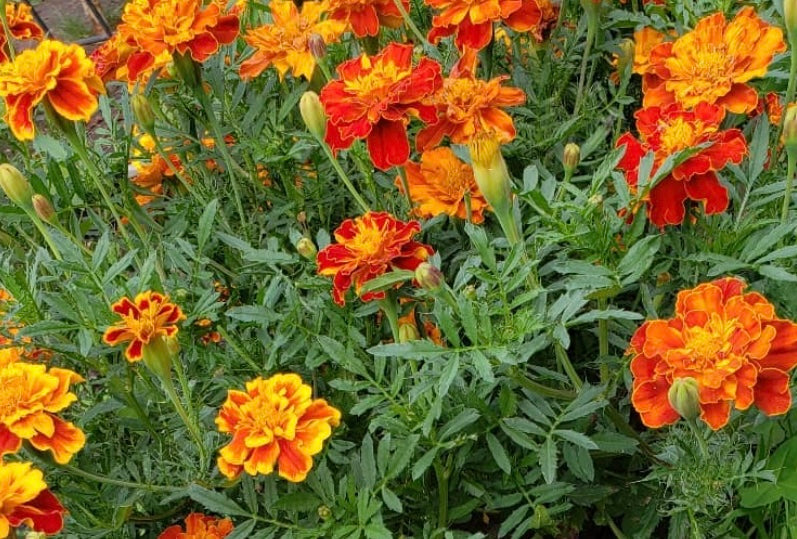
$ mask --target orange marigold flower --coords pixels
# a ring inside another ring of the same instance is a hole
[[[701,417],[713,429],[719,429],[727,423],[732,403],[738,410],[745,410],[754,404],[767,415],[785,414],[791,406],[790,381],[789,371],[797,364],[797,324],[776,317],[774,306],[757,292],[744,293],[746,284],[738,278],[724,278],[678,293],[674,316],[670,319],[646,321],[633,335],[628,352],[633,356],[630,367],[634,377],[632,403],[646,426],[656,428],[676,422],[679,417],[668,401],[668,391],[675,379],[691,377],[698,382]]]
[[[703,203],[707,214],[723,213],[727,208],[729,201],[727,189],[718,181],[716,173],[729,163],[739,164],[747,153],[747,145],[743,134],[737,129],[719,130],[726,111],[720,106],[701,103],[692,111],[684,111],[674,104],[664,107],[653,107],[639,110],[635,115],[640,138],[636,138],[630,133],[626,133],[617,140],[617,147],[625,146],[625,154],[617,166],[625,172],[626,183],[634,194],[637,189],[639,164],[648,151],[654,152],[653,175],[666,158],[680,151],[702,145],[708,145],[674,167],[670,173],[653,186],[646,198],[649,218],[658,227],[681,224],[685,216],[685,203],[687,199]]]
[[[341,413],[322,399],[312,399],[312,389],[295,374],[277,374],[267,379],[260,377],[246,383],[246,391],[231,390],[216,419],[216,423],[220,432],[233,434],[233,440],[219,451],[218,465],[222,474],[231,479],[239,476],[244,471],[250,475],[272,473],[277,465],[281,477],[293,482],[303,481],[312,467],[312,457],[322,450],[324,441],[331,436],[332,428],[339,426]]]
[[[57,534],[63,527],[63,514],[65,510],[56,497],[50,492],[41,471],[34,468],[30,462],[11,462],[7,463],[0,461],[0,537],[7,537],[18,527],[25,526],[35,531],[47,534]]]
[[[344,21],[357,37],[375,36],[379,34],[380,26],[391,28],[397,28],[402,24],[403,20],[401,13],[395,4],[394,0],[328,0],[328,9],[331,19]],[[404,9],[408,14],[410,10],[409,0],[400,0]]]
[[[432,122],[436,120],[435,107],[423,103],[442,85],[441,66],[428,58],[422,58],[416,68],[412,66],[413,46],[392,43],[375,56],[362,55],[339,65],[337,69],[340,79],[329,82],[321,91],[320,98],[328,118],[326,134],[326,141],[334,151],[347,148],[357,139],[366,139],[370,156],[375,166],[383,170],[406,163],[409,158],[410,150],[406,127],[412,115],[426,122]]]
[[[733,20],[727,23],[723,13],[718,12],[700,20],[694,29],[672,42],[663,42],[650,49],[648,68],[643,80],[644,107],[661,106],[676,102],[685,108],[691,108],[702,102],[719,105],[734,113],[746,113],[755,109],[759,94],[747,83],[752,79],[764,76],[775,54],[786,50],[782,29],[768,24],[758,17],[751,6],[742,9]]]
[[[458,158],[449,147],[441,147],[423,152],[420,163],[408,162],[405,166],[408,187],[411,199],[416,205],[412,212],[419,217],[428,218],[443,214],[467,220],[466,196],[470,201],[472,222],[479,223],[484,222],[484,211],[488,206],[475,181],[472,167]],[[395,184],[403,194],[404,192],[403,182],[397,177]]]
[[[179,525],[175,525],[165,529],[158,537],[158,539],[222,539],[228,536],[234,528],[232,521],[228,518],[218,518],[194,512],[188,515],[185,519],[185,529]]]
[[[256,49],[254,54],[240,65],[241,78],[248,79],[258,76],[268,67],[272,65],[277,69],[281,80],[289,70],[295,77],[304,76],[308,81],[312,76],[317,63],[310,46],[312,36],[318,36],[325,43],[337,42],[341,34],[345,31],[346,25],[344,21],[333,19],[321,20],[322,15],[326,12],[328,6],[324,2],[309,1],[302,3],[301,12],[291,0],[274,0],[269,4],[273,22],[249,31],[245,37],[245,41]]]
[[[164,51],[152,60],[151,64],[145,68],[137,66],[136,76],[131,77],[128,67],[128,61],[134,54],[140,52],[140,48],[134,39],[120,32],[116,32],[90,55],[91,60],[95,63],[97,73],[104,82],[115,81],[126,81],[132,85],[139,80],[146,83],[151,76],[159,76],[172,62],[172,57],[168,51]]]
[[[78,399],[70,390],[70,384],[82,382],[83,378],[73,371],[54,367],[49,369],[44,365],[16,361],[0,367],[0,455],[19,452],[23,440],[29,441],[33,447],[41,451],[50,450],[57,463],[66,464],[85,443],[85,437],[82,431],[73,424],[62,419],[56,415]]]
[[[131,0],[125,6],[119,31],[125,38],[137,44],[139,50],[132,54],[127,61],[130,79],[136,79],[143,72],[151,68],[163,54],[176,55],[190,55],[196,62],[203,62],[216,53],[221,45],[232,43],[237,37],[239,30],[239,19],[236,13],[223,14],[219,3],[214,2],[204,7],[202,0]]]
[[[186,318],[179,306],[169,302],[169,297],[153,291],[147,291],[136,296],[134,300],[124,297],[112,305],[111,310],[123,319],[109,328],[104,332],[103,339],[106,344],[113,346],[126,342],[130,342],[125,351],[125,355],[128,361],[133,362],[140,361],[143,357],[145,349],[150,342],[157,338],[170,338],[175,336],[178,331],[177,323]]]
[[[542,19],[543,14],[536,0],[425,0],[426,5],[442,11],[432,18],[432,28],[427,36],[430,43],[437,43],[443,37],[455,35],[455,43],[460,50],[467,48],[479,50],[487,46],[493,35],[493,23],[501,21],[517,32],[526,32],[535,29]]]
[[[5,100],[6,110],[4,118],[15,137],[21,140],[32,140],[34,136],[33,112],[36,105],[45,100],[57,114],[71,121],[88,121],[98,107],[97,95],[105,91],[101,80],[96,74],[94,65],[80,46],[75,44],[65,44],[51,40],[44,40],[34,49],[22,51],[14,60],[0,65],[0,95]]]
[[[526,97],[522,89],[501,86],[502,82],[509,76],[500,76],[487,81],[476,78],[471,68],[465,68],[443,80],[442,88],[428,101],[434,105],[438,112],[437,120],[421,130],[417,135],[416,144],[419,152],[437,146],[447,135],[452,143],[464,145],[470,143],[476,133],[493,131],[501,144],[514,140],[516,133],[512,118],[502,108],[524,104]]]
[[[10,33],[15,39],[22,40],[39,40],[43,39],[44,35],[43,29],[36,23],[33,17],[31,7],[27,4],[21,3],[10,2],[5,5],[6,17]],[[0,35],[0,63],[9,61],[10,59],[7,53],[8,45],[4,31]]]
[[[650,27],[644,27],[634,33],[634,55],[633,72],[640,75],[644,75],[651,70],[650,54],[655,47],[665,41],[666,35]]]
[[[769,122],[773,125],[780,125],[785,107],[782,102],[778,93],[774,92],[769,92],[766,95],[764,100],[759,100],[757,107],[751,114],[755,116],[766,112]]]
[[[385,298],[385,291],[365,293],[361,295],[361,289],[365,283],[389,271],[400,269],[413,271],[434,252],[430,246],[417,242],[412,239],[422,229],[417,221],[403,222],[386,212],[369,212],[360,217],[346,220],[333,232],[337,243],[329,245],[320,251],[317,256],[318,274],[333,277],[333,299],[338,305],[345,306],[345,293],[354,283],[355,291],[362,301],[370,301]]]

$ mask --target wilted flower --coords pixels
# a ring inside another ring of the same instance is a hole
[[[422,58],[416,68],[412,66],[413,46],[392,43],[375,56],[364,55],[343,63],[336,68],[341,78],[328,83],[322,90],[320,96],[328,118],[326,141],[333,150],[346,149],[357,139],[366,139],[369,152],[374,165],[383,170],[406,163],[410,154],[406,126],[411,116],[418,117],[426,122],[435,122],[436,112],[434,107],[424,103],[442,84],[441,69],[439,64],[427,58]]]
[[[70,390],[70,384],[82,382],[83,378],[73,371],[54,367],[49,369],[44,365],[13,361],[0,367],[0,455],[15,453],[20,450],[23,440],[29,441],[32,446],[41,451],[51,451],[56,462],[63,464],[69,462],[74,454],[82,448],[85,442],[85,437],[82,431],[73,424],[62,419],[56,415],[78,399]]]
[[[45,39],[36,48],[21,52],[14,60],[0,65],[0,93],[6,104],[5,120],[15,137],[21,140],[33,140],[35,132],[33,118],[35,106],[45,100],[59,116],[71,121],[88,121],[98,107],[98,95],[105,92],[101,79],[97,75],[93,64],[81,46]]]
[[[790,372],[797,364],[797,324],[777,317],[773,305],[757,292],[744,293],[745,283],[738,278],[724,278],[678,293],[674,318],[646,321],[632,337],[628,353],[633,356],[630,369],[634,377],[632,403],[646,426],[656,428],[676,422],[680,414],[673,407],[668,396],[671,387],[678,379],[691,378],[697,382],[701,418],[713,429],[719,429],[727,423],[732,405],[744,411],[754,404],[767,415],[785,414],[791,406]]]
[[[269,474],[278,466],[280,476],[292,482],[303,481],[312,467],[312,457],[322,450],[324,441],[331,436],[332,428],[340,424],[341,413],[322,399],[312,399],[312,388],[302,382],[297,374],[277,374],[267,379],[259,377],[246,383],[246,391],[231,390],[216,419],[216,423],[220,432],[233,434],[232,442],[220,450],[218,461],[219,470],[228,478],[235,478],[245,471],[248,475]]]
[[[472,167],[458,158],[449,147],[439,147],[422,153],[420,164],[410,161],[405,165],[406,177],[411,199],[415,205],[413,212],[416,216],[428,218],[443,214],[467,220],[467,199],[469,200],[472,222],[477,223],[484,222],[484,212],[488,206],[474,178]],[[402,180],[398,177],[395,183],[402,193],[404,189]]]
[[[33,468],[31,462],[11,462],[7,463],[0,461],[0,537],[8,537],[14,529],[24,525],[36,531],[52,534],[60,532],[63,527],[63,514],[65,510],[58,500],[49,490],[40,470]]]
[[[228,518],[218,518],[210,516],[206,516],[201,513],[191,513],[185,519],[185,529],[179,525],[174,525],[167,528],[158,536],[158,539],[222,539],[226,537],[233,531],[234,527],[232,521]]]
[[[369,212],[360,217],[346,220],[335,230],[334,236],[338,243],[329,245],[319,252],[317,258],[318,274],[333,277],[333,299],[341,306],[345,304],[345,293],[353,284],[356,293],[362,301],[369,301],[385,298],[384,291],[370,292],[361,295],[360,291],[365,283],[389,271],[400,269],[413,271],[434,252],[431,247],[413,240],[414,236],[420,232],[420,225],[417,221],[403,222],[385,212]]]
[[[685,111],[675,104],[664,107],[653,107],[636,111],[636,124],[641,138],[637,139],[630,133],[623,134],[617,141],[617,147],[625,146],[625,154],[617,166],[625,172],[626,181],[633,193],[637,191],[639,166],[646,153],[652,151],[655,157],[651,178],[667,157],[683,150],[694,149],[695,153],[673,168],[669,174],[653,186],[646,198],[649,218],[658,227],[681,224],[685,216],[685,203],[687,199],[703,203],[707,215],[725,212],[729,202],[727,190],[718,180],[716,173],[729,163],[739,164],[747,152],[747,145],[743,134],[737,129],[719,130],[726,111],[720,106],[701,103],[692,111]]]
[[[307,80],[311,79],[316,65],[316,57],[311,47],[312,41],[320,39],[322,44],[336,42],[347,26],[343,21],[332,19],[321,20],[322,15],[326,12],[327,6],[324,2],[309,1],[302,3],[301,12],[291,0],[273,0],[269,5],[273,22],[248,31],[244,39],[251,46],[255,48],[254,54],[240,65],[240,74],[243,79],[249,79],[257,76],[270,66],[274,66],[282,79],[289,70],[296,77],[304,76]]]

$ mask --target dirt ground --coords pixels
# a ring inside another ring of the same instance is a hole
[[[54,37],[64,41],[76,41],[94,37],[100,38],[107,37],[99,21],[92,14],[86,2],[93,1],[98,10],[104,15],[111,29],[116,28],[125,0],[30,0],[34,10],[43,22],[50,34]]]

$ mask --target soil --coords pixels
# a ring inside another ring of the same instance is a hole
[[[112,31],[118,23],[125,0],[31,0],[30,3],[49,34],[60,40],[70,42],[84,41],[96,43],[109,37],[99,19],[93,15],[89,7],[88,2],[94,1],[94,5],[106,20]]]

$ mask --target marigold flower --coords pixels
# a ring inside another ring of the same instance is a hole
[[[469,67],[443,80],[442,88],[427,101],[434,105],[438,112],[437,121],[420,130],[415,141],[419,152],[437,146],[446,135],[454,144],[469,144],[478,132],[493,132],[497,139],[502,144],[515,139],[516,132],[512,119],[502,108],[524,104],[526,97],[522,89],[501,86],[508,76],[500,76],[487,81],[476,78]]]
[[[41,40],[44,36],[44,31],[34,20],[31,7],[27,4],[23,3],[8,2],[5,6],[6,17],[11,36],[19,40]],[[10,61],[7,50],[8,44],[4,32],[0,34],[0,63]]]
[[[166,528],[158,537],[158,539],[222,539],[228,536],[234,528],[232,521],[228,518],[218,518],[194,512],[188,515],[185,519],[185,531],[180,525],[176,525]]]
[[[774,92],[768,92],[763,100],[759,100],[758,105],[751,115],[759,115],[766,112],[769,122],[773,125],[780,125],[783,115],[782,117],[785,108],[778,93]]]
[[[432,28],[427,36],[430,43],[437,43],[441,38],[454,35],[456,46],[461,50],[468,48],[479,50],[487,46],[493,36],[493,23],[501,21],[517,32],[529,32],[541,22],[543,14],[536,0],[425,0],[426,5],[442,11],[432,18]]]
[[[758,93],[746,83],[753,79],[764,76],[775,54],[786,50],[782,29],[768,24],[758,17],[752,7],[748,6],[739,11],[734,19],[727,23],[723,13],[718,12],[700,20],[694,29],[672,42],[663,42],[650,49],[649,62],[643,81],[644,107],[659,106],[677,103],[684,108],[691,108],[702,102],[719,105],[734,113],[746,113],[754,110],[758,101]]]
[[[34,468],[30,462],[11,462],[7,463],[0,461],[0,537],[8,537],[13,530],[23,525],[35,531],[53,534],[60,532],[63,527],[63,514],[65,510],[58,500],[49,490],[40,470]]]
[[[277,465],[280,476],[292,482],[303,481],[312,467],[312,457],[322,450],[324,441],[331,436],[332,428],[339,426],[341,413],[322,399],[312,399],[312,389],[295,374],[277,374],[267,379],[260,377],[246,383],[246,391],[231,390],[216,419],[216,423],[220,432],[233,434],[232,442],[219,451],[218,465],[222,474],[229,478],[236,478],[244,471],[250,475],[272,473]]]
[[[472,167],[459,159],[449,147],[441,147],[423,152],[420,163],[408,162],[405,167],[410,196],[416,206],[412,212],[419,217],[428,218],[443,214],[467,220],[466,196],[469,200],[472,222],[481,224],[484,220],[484,211],[489,207],[475,181]],[[400,191],[404,192],[403,182],[398,177],[395,182]]]
[[[412,66],[413,46],[392,43],[375,56],[362,55],[358,58],[340,64],[337,69],[340,79],[332,81],[321,90],[320,98],[328,118],[325,140],[333,150],[348,148],[357,139],[366,139],[370,155],[374,165],[379,169],[386,170],[393,166],[402,165],[409,159],[410,151],[406,127],[410,117],[415,116],[426,122],[436,121],[435,107],[424,103],[442,84],[441,66],[428,58],[422,58],[416,68]]]
[[[646,27],[634,32],[634,47],[633,72],[640,75],[644,75],[651,70],[651,64],[650,55],[652,50],[658,45],[662,43],[666,40],[666,35],[650,27]]]
[[[154,58],[148,67],[136,66],[137,70],[135,76],[131,77],[128,67],[128,62],[133,54],[140,52],[140,48],[134,39],[120,32],[117,32],[91,53],[90,58],[95,64],[97,73],[104,82],[115,81],[127,81],[131,87],[138,81],[146,84],[151,76],[160,76],[172,62],[172,56],[168,51],[164,51]]]
[[[652,176],[667,157],[682,150],[707,145],[681,163],[675,166],[670,173],[652,188],[646,198],[649,218],[658,227],[681,224],[685,216],[684,203],[687,199],[703,203],[707,214],[721,213],[726,210],[729,202],[727,190],[718,180],[716,173],[729,163],[739,164],[747,153],[747,145],[743,134],[737,129],[719,130],[726,111],[720,106],[701,103],[692,111],[684,111],[674,104],[664,107],[653,107],[639,110],[635,115],[640,139],[636,139],[631,133],[624,134],[617,140],[617,147],[625,146],[625,154],[617,166],[625,172],[626,181],[632,192],[636,193],[640,161],[651,150],[655,156]]]
[[[135,43],[139,50],[130,55],[127,61],[128,75],[131,80],[137,79],[141,73],[151,69],[164,54],[190,56],[194,61],[203,62],[216,53],[221,45],[232,43],[237,37],[239,30],[239,19],[236,13],[223,13],[219,3],[213,2],[204,7],[202,0],[131,0],[126,4],[118,30],[129,43]]]
[[[400,269],[413,271],[434,252],[430,246],[417,242],[412,239],[422,229],[417,221],[403,222],[386,212],[369,212],[360,217],[346,220],[333,232],[337,243],[329,245],[320,251],[317,256],[318,274],[333,277],[333,299],[338,305],[345,306],[345,292],[354,284],[356,294],[365,302],[385,298],[384,291],[366,293],[361,295],[361,289],[365,283],[389,271]]]
[[[381,26],[392,28],[397,28],[402,24],[403,20],[401,13],[398,9],[393,0],[328,0],[328,9],[331,19],[345,22],[356,37],[377,36]],[[409,0],[400,0],[405,11],[409,14],[410,8]]]
[[[245,37],[245,41],[256,49],[254,54],[240,65],[241,78],[248,79],[258,76],[269,66],[275,66],[282,80],[289,70],[296,77],[304,76],[307,80],[311,79],[316,65],[316,59],[311,48],[311,38],[318,35],[323,43],[337,42],[341,34],[345,31],[346,25],[344,21],[334,19],[320,20],[328,8],[324,2],[309,1],[302,3],[301,12],[291,0],[274,0],[269,4],[273,22],[249,31]]]
[[[678,293],[674,316],[670,319],[646,321],[633,335],[628,352],[633,356],[630,367],[634,377],[632,403],[647,427],[656,428],[676,422],[679,416],[669,403],[668,392],[675,379],[691,377],[698,382],[701,417],[712,429],[718,429],[727,424],[732,403],[737,410],[745,410],[754,404],[767,415],[785,414],[791,406],[790,381],[789,371],[797,364],[797,324],[776,317],[774,306],[757,292],[744,293],[746,284],[738,278],[724,278]]]
[[[33,447],[41,451],[50,450],[57,463],[66,464],[75,453],[83,447],[85,440],[83,432],[72,423],[62,419],[55,414],[65,409],[78,398],[70,390],[70,384],[82,382],[83,378],[73,371],[54,367],[49,369],[44,365],[14,361],[0,367],[0,455],[19,452],[23,440],[29,441]]]
[[[104,86],[95,72],[95,67],[82,48],[75,44],[65,44],[51,40],[44,40],[34,49],[23,51],[11,62],[0,64],[0,96],[5,100],[6,110],[4,118],[15,137],[21,140],[32,140],[34,136],[33,112],[36,105],[46,99],[58,115],[72,121],[88,121],[98,107],[97,95],[104,92]]]
[[[186,318],[179,306],[169,302],[169,297],[153,291],[147,291],[136,296],[134,300],[124,297],[112,305],[111,310],[120,316],[123,320],[105,330],[103,337],[104,342],[110,346],[114,346],[126,342],[130,342],[125,351],[125,355],[128,361],[133,362],[139,361],[143,358],[146,347],[157,338],[170,338],[176,336],[178,330],[177,323]]]

